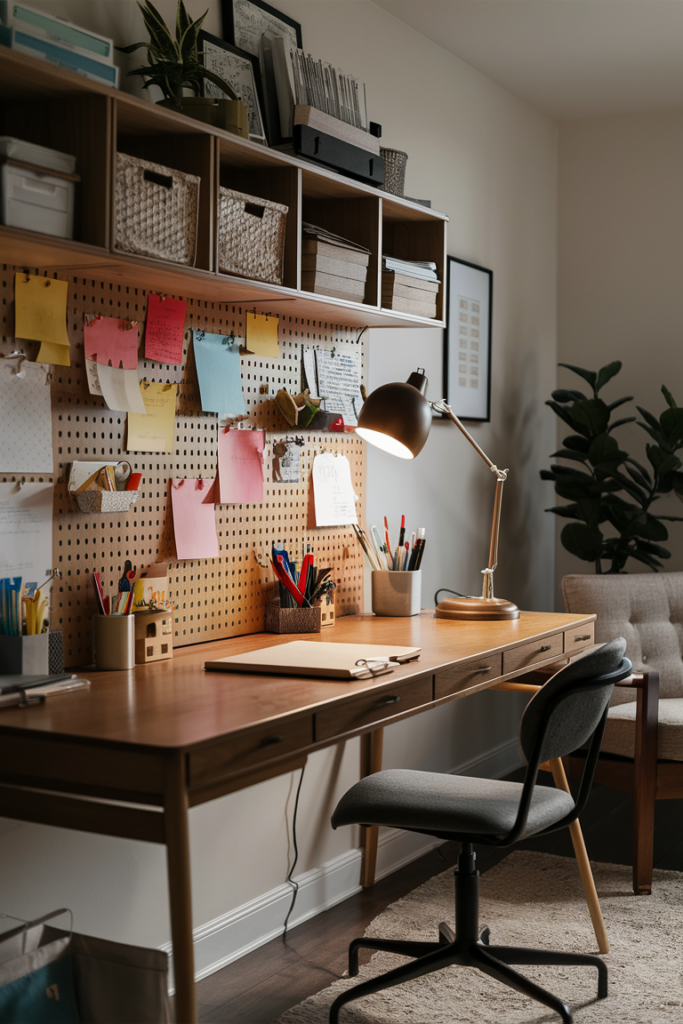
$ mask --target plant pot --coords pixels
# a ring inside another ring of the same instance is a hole
[[[248,138],[249,133],[247,108],[241,100],[218,99],[209,97],[183,97],[181,105],[167,99],[159,101],[159,105],[186,115],[244,138]]]

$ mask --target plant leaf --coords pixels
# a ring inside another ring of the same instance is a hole
[[[634,422],[637,417],[634,416],[618,419],[608,426],[608,432],[610,432],[616,428],[625,424],[629,423]]]
[[[602,387],[620,371],[622,367],[622,363],[619,361],[614,361],[599,369],[595,386],[596,393],[600,391]]]
[[[590,444],[586,438],[579,435],[570,435],[562,440],[563,445],[569,449],[587,454],[589,450]]]
[[[582,425],[588,429],[590,435],[595,435],[606,431],[609,420],[609,411],[603,401],[599,399],[591,399],[584,401],[579,401],[575,402],[572,408],[572,416],[579,426]]]
[[[575,366],[571,364],[559,363],[559,366],[566,368],[575,373],[587,381],[594,390],[597,378],[597,373]]]
[[[588,429],[580,423],[576,421],[572,414],[562,405],[549,399],[545,404],[552,408],[555,413],[569,425],[571,429],[588,437],[590,433]]]
[[[558,402],[565,403],[571,402],[577,400],[587,400],[587,396],[578,391],[569,389],[557,389],[551,393],[553,399]]]
[[[569,523],[561,530],[561,541],[564,547],[571,553],[583,560],[593,562],[601,556],[603,543],[603,535],[598,528],[589,526],[583,523]]]
[[[587,455],[567,449],[562,449],[551,454],[550,458],[563,458],[580,462],[585,464],[587,460]]]
[[[627,396],[616,400],[609,404],[608,403],[608,408],[611,412],[618,407],[628,402],[633,400],[633,396]]]
[[[545,509],[546,512],[552,512],[561,517],[573,519],[582,519],[578,512],[578,505],[574,503],[556,506]]]
[[[671,393],[668,388],[663,384],[661,390],[668,404],[672,408],[678,408],[677,404]]]

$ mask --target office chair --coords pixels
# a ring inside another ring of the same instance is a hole
[[[598,999],[607,996],[607,967],[594,955],[490,945],[488,927],[479,932],[478,872],[475,866],[474,843],[504,847],[531,836],[545,834],[567,826],[578,817],[586,804],[599,752],[613,685],[630,674],[632,665],[624,656],[626,642],[621,637],[574,661],[555,674],[529,701],[520,724],[520,747],[528,764],[523,784],[409,770],[385,770],[362,779],[343,796],[332,815],[333,829],[346,824],[383,825],[461,842],[462,846],[455,872],[455,930],[441,922],[436,942],[356,938],[349,947],[349,975],[358,975],[358,952],[361,947],[398,953],[416,959],[342,993],[331,1006],[329,1022],[337,1024],[340,1009],[345,1003],[450,965],[471,966],[555,1010],[566,1024],[573,1024],[570,1008],[560,999],[512,969],[510,965],[592,965],[598,969]],[[540,763],[565,755],[591,739],[577,799],[559,789],[535,785]]]

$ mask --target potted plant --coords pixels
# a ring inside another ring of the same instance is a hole
[[[208,11],[194,22],[188,15],[183,0],[178,0],[174,37],[159,12],[149,0],[138,4],[150,37],[148,42],[141,42],[118,48],[122,53],[132,53],[140,48],[147,48],[148,65],[127,72],[132,76],[145,76],[144,86],[157,85],[165,97],[159,104],[248,139],[248,117],[246,107],[228,83],[200,62],[198,50],[198,34]],[[213,82],[226,94],[226,99],[207,98],[203,95],[205,80]],[[192,92],[192,97],[185,94],[187,90]]]

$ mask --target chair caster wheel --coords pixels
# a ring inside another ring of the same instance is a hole
[[[489,945],[490,935],[490,930],[488,927],[484,927],[480,932],[479,938],[479,942],[485,945]]]

